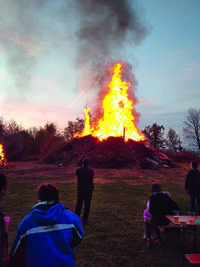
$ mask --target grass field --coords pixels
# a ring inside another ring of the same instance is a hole
[[[163,191],[169,191],[173,199],[177,201],[181,209],[182,214],[187,214],[189,207],[189,198],[184,189],[184,183],[185,175],[189,167],[189,163],[176,169],[144,170],[140,169],[118,170],[114,169],[110,170],[95,169],[95,188],[92,201],[89,225],[83,225],[85,236],[81,244],[74,249],[77,265],[77,267],[94,267],[107,266],[111,267],[120,266],[189,266],[182,256],[182,241],[181,237],[175,241],[175,248],[169,245],[167,238],[164,236],[165,244],[161,247],[147,248],[146,243],[143,239],[144,224],[142,215],[147,201],[151,195],[150,188],[151,183],[156,181],[161,184]],[[53,183],[58,187],[60,194],[60,202],[67,206],[72,211],[74,211],[76,202],[76,182],[75,171],[76,167],[59,167],[51,165],[45,165],[34,162],[27,162],[25,163],[13,163],[1,168],[1,172],[5,173],[8,177],[8,189],[1,204],[1,209],[6,212],[6,216],[11,216],[11,222],[9,226],[9,251],[10,249],[19,223],[37,201],[35,190],[42,182]],[[186,249],[187,253],[192,253],[192,231],[186,234]],[[198,239],[198,247],[200,252],[200,243]]]

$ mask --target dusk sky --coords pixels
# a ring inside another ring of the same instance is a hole
[[[140,115],[138,128],[142,129],[152,123],[163,124],[166,129],[172,128],[181,134],[186,111],[190,108],[200,108],[200,0],[139,0],[135,1],[115,0],[23,0],[0,0],[1,7],[0,18],[0,118],[6,121],[13,119],[24,128],[44,126],[47,122],[54,122],[59,129],[63,130],[69,120],[74,120],[78,117],[84,118],[83,108],[97,105],[97,97],[99,93],[103,75],[106,71],[107,65],[117,61],[123,61],[132,67],[131,72],[137,82],[137,86],[131,85],[138,102],[134,107]]]

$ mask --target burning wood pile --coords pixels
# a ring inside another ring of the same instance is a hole
[[[64,147],[62,149],[55,151],[45,158],[45,163],[52,163],[57,164],[60,166],[65,165],[65,166],[73,164],[80,166],[82,162],[85,157],[89,157],[91,160],[91,165],[97,168],[133,168],[137,166],[148,168],[152,168],[154,167],[152,162],[145,160],[147,158],[154,160],[154,153],[143,144],[145,143],[136,141],[129,139],[126,143],[122,137],[110,137],[105,140],[101,141],[96,137],[89,135],[79,138],[75,138]]]
[[[102,116],[92,121],[91,120],[89,113],[90,108],[85,110],[85,124],[82,133],[77,133],[75,137],[61,149],[53,152],[43,160],[47,163],[53,163],[59,166],[72,164],[81,165],[84,158],[88,156],[91,160],[91,165],[97,168],[131,168],[139,165],[142,168],[151,168],[160,167],[160,160],[153,151],[145,146],[145,136],[137,128],[135,124],[135,117],[136,113],[133,107],[133,101],[129,99],[128,90],[131,84],[121,80],[122,63],[118,63],[108,70],[113,74],[112,78],[107,85],[107,93],[102,100],[101,109],[104,111],[97,114],[102,114]]]
[[[131,100],[128,94],[128,90],[131,84],[121,80],[121,73],[125,71],[121,68],[126,64],[121,63],[117,63],[112,67],[108,69],[112,76],[111,81],[108,82],[107,87],[107,92],[103,99],[102,98],[101,108],[98,112],[99,114],[103,113],[101,117],[96,119],[91,122],[91,119],[89,113],[90,108],[85,110],[85,115],[86,119],[85,122],[85,126],[81,134],[77,133],[76,136],[80,137],[90,135],[97,137],[101,141],[106,139],[109,137],[123,137],[126,141],[130,139],[137,141],[145,140],[144,134],[140,133],[135,124],[135,117],[138,115],[134,109],[133,102],[136,99]]]
[[[4,145],[0,144],[0,166],[6,165],[6,160],[3,148],[3,146]]]

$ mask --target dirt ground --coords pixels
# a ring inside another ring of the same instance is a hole
[[[39,161],[28,161],[24,162],[9,162],[5,167],[0,167],[1,171],[7,175],[11,179],[16,177],[20,177],[21,182],[33,183],[37,183],[36,177],[49,177],[52,183],[58,181],[59,177],[59,183],[63,183],[76,182],[76,177],[75,173],[77,166],[63,166],[59,167],[58,165],[50,164],[45,164]],[[129,169],[95,169],[95,178],[94,176],[95,183],[112,183],[118,181],[122,176],[124,181],[134,184],[152,182],[157,179],[162,180],[162,178],[169,178],[171,182],[175,181],[179,184],[182,184],[185,178],[186,172],[188,171],[189,165],[187,166],[181,166],[178,168],[164,168],[149,170],[139,168]]]

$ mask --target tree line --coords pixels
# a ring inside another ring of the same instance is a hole
[[[0,120],[0,143],[3,143],[4,151],[7,161],[18,160],[22,160],[37,159],[45,156],[46,154],[64,144],[65,140],[63,136],[57,130],[55,124],[51,123],[47,123],[44,127],[36,128],[25,129],[20,126],[13,120],[7,122],[3,122],[3,120]]]
[[[51,152],[62,147],[73,138],[75,134],[83,129],[84,125],[84,119],[77,117],[75,121],[68,121],[67,125],[62,133],[59,131],[54,123],[46,123],[44,127],[25,129],[17,124],[14,120],[8,122],[4,122],[3,119],[0,119],[0,143],[3,143],[7,161],[18,160],[30,160],[43,158]],[[174,129],[170,128],[166,134],[165,131],[165,126],[154,123],[151,125],[146,126],[142,132],[144,133],[148,145],[157,150],[164,151],[168,151],[172,154],[186,150],[183,147],[179,136]],[[187,111],[185,118],[183,130],[184,141],[188,141],[188,150],[193,150],[200,151],[200,108],[199,110],[192,108]]]

